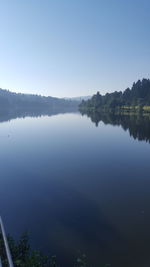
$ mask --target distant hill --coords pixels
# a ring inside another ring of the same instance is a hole
[[[79,103],[78,101],[73,100],[69,100],[53,97],[48,96],[48,97],[38,95],[28,94],[14,93],[7,90],[0,89],[0,109],[50,109],[73,108],[77,108]]]
[[[82,102],[82,100],[86,100],[85,101],[91,98],[91,96],[79,96],[79,97],[65,98],[66,100],[70,100],[75,101]]]
[[[144,108],[148,110],[150,105],[150,80],[148,79],[144,79],[142,80],[138,80],[135,84],[134,82],[132,88],[127,88],[123,93],[122,91],[118,92],[116,91],[112,93],[107,93],[103,96],[98,92],[90,99],[86,101],[83,100],[79,107],[80,107],[81,110],[92,110],[107,109],[109,108],[114,109],[118,108],[119,109],[128,109],[132,108],[136,109],[140,109],[142,110]]]

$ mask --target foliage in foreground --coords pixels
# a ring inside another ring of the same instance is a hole
[[[20,241],[16,241],[10,236],[8,236],[8,241],[12,256],[14,265],[16,267],[61,267],[61,263],[59,266],[57,262],[56,256],[44,256],[41,252],[32,249],[29,243],[29,238],[28,234],[23,234],[19,240]],[[86,255],[83,254],[78,258],[74,261],[76,262],[72,264],[72,267],[94,267],[94,265],[92,265],[92,266],[88,264]],[[6,256],[2,237],[0,234],[0,253],[3,265],[3,267],[8,267],[8,262],[7,264]],[[109,267],[112,265],[106,264],[99,267]]]

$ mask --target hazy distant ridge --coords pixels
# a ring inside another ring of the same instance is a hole
[[[77,97],[73,97],[67,98],[67,97],[63,99],[70,100],[77,101],[81,102],[82,100],[86,100],[85,101],[91,98],[91,96],[81,96]]]
[[[77,107],[79,103],[77,101],[73,100],[68,100],[60,98],[53,97],[49,96],[47,97],[39,95],[29,94],[14,93],[7,90],[0,89],[0,108],[20,108],[18,109],[25,108],[40,108],[44,109],[61,108],[68,108]]]

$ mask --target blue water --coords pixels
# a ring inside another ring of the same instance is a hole
[[[134,139],[127,128],[126,132],[121,126],[109,124],[100,121],[98,127],[86,116],[71,113],[33,118],[20,118],[0,123],[0,211],[7,231],[17,239],[25,231],[29,231],[32,246],[50,255],[57,255],[62,267],[71,266],[71,262],[82,253],[86,254],[92,266],[96,267],[103,263],[108,263],[115,267],[137,266],[150,266],[150,255],[149,251],[150,237],[150,143]]]

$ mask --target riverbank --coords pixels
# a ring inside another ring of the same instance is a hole
[[[117,114],[126,115],[135,115],[142,114],[143,116],[147,115],[150,116],[150,106],[121,106],[113,108],[103,107],[98,108],[92,107],[79,107],[79,111],[82,113],[98,112],[99,113],[113,113],[119,115]]]

